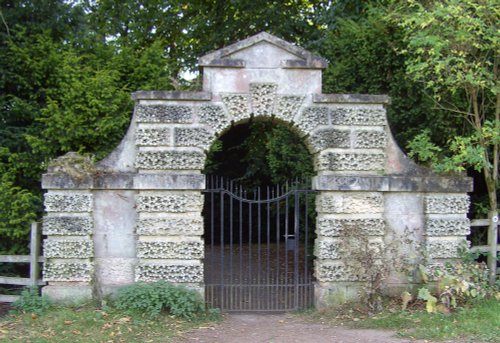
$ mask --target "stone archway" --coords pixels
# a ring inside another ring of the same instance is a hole
[[[44,233],[48,236],[44,244],[44,278],[48,283],[43,292],[56,299],[87,298],[113,292],[116,288],[138,281],[166,280],[203,291],[202,191],[205,187],[203,168],[206,150],[216,136],[235,122],[251,117],[274,116],[294,126],[308,144],[315,157],[316,176],[313,183],[319,194],[316,207],[318,213],[315,276],[316,306],[325,306],[330,296],[353,297],[361,276],[346,267],[338,247],[343,231],[355,224],[383,251],[388,229],[399,233],[406,228],[418,230],[436,264],[457,256],[457,248],[468,232],[468,198],[466,194],[472,187],[469,179],[431,177],[405,157],[392,139],[386,116],[387,96],[321,94],[321,72],[327,65],[327,61],[265,32],[204,56],[199,60],[203,71],[203,92],[136,92],[132,96],[136,103],[129,131],[119,147],[97,166],[98,172],[78,179],[61,171],[49,172],[43,176],[43,188],[48,190],[45,199]]]

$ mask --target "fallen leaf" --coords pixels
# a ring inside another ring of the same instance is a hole
[[[71,325],[73,322],[70,320],[65,320],[64,323],[66,325]]]

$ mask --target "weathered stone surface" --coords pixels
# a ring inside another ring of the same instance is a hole
[[[159,194],[149,193],[142,193],[137,196],[137,210],[140,212],[167,212],[172,213],[195,212],[201,211],[203,204],[203,196],[198,192],[169,192],[164,194],[158,193]]]
[[[296,125],[305,133],[310,133],[320,125],[327,125],[329,122],[329,109],[326,107],[308,107],[302,111],[301,115],[298,117]]]
[[[203,232],[203,218],[200,216],[183,216],[181,217],[172,217],[150,218],[141,218],[137,221],[136,230],[137,234],[142,235],[163,235],[167,236],[180,235],[201,235]]]
[[[138,91],[133,93],[132,94],[132,99],[135,100],[180,100],[203,101],[207,101],[211,100],[211,92],[203,92],[181,91]]]
[[[205,105],[200,107],[198,114],[200,123],[209,125],[216,133],[220,133],[226,128],[230,126],[230,121],[226,114],[221,106],[217,105]]]
[[[334,263],[322,263],[318,265],[315,273],[316,277],[319,282],[345,281],[359,281],[361,278],[352,268],[339,261]]]
[[[166,259],[199,259],[203,258],[204,252],[204,244],[200,241],[188,241],[178,242],[156,241],[139,241],[137,244],[137,254],[139,258]]]
[[[44,239],[43,250],[45,258],[89,258],[93,257],[93,242],[87,239],[85,240],[78,240],[72,239],[58,240]]]
[[[92,212],[92,194],[65,193],[58,193],[50,192],[45,194],[45,199],[44,203],[45,207],[45,211],[50,212]]]
[[[463,214],[467,213],[469,208],[470,202],[469,197],[465,194],[461,195],[443,194],[438,195],[429,195],[425,196],[424,201],[424,209],[425,213],[450,214]]]
[[[470,234],[470,224],[469,219],[465,218],[452,219],[434,218],[428,218],[425,223],[426,231],[426,235],[431,236],[465,236]]]
[[[252,104],[252,112],[254,116],[271,116],[274,112],[274,103],[276,96],[277,84],[271,83],[251,83],[250,88]]]
[[[171,130],[168,128],[139,128],[136,133],[136,145],[141,146],[169,146],[171,138]]]
[[[317,198],[318,206],[317,211],[323,213],[382,213],[384,208],[382,193],[374,192],[336,192],[334,193],[326,192],[320,194]]]
[[[354,138],[353,139],[353,148],[362,149],[385,148],[387,144],[387,136],[385,132],[380,130],[354,130],[353,134]]]
[[[92,234],[93,225],[93,221],[91,217],[82,217],[62,216],[60,217],[44,217],[43,222],[42,229],[44,235],[66,235],[81,236],[88,235]]]
[[[205,188],[205,176],[198,173],[194,173],[190,174],[183,171],[181,172],[166,172],[137,174],[133,179],[133,189],[140,189],[149,190],[153,189],[158,190],[200,190]]]
[[[318,103],[337,103],[370,104],[389,104],[391,101],[390,97],[386,95],[357,94],[313,94],[313,102]]]
[[[428,253],[430,258],[436,259],[445,258],[457,258],[461,257],[460,251],[468,247],[470,243],[461,237],[449,238],[441,238],[429,237],[426,245]]]
[[[332,109],[331,116],[332,120],[332,124],[337,125],[361,125],[365,126],[370,125],[386,125],[386,115],[385,110],[378,108],[352,107],[346,107],[344,108],[340,108]]]
[[[342,255],[340,243],[338,240],[329,240],[327,241],[323,240],[316,243],[315,248],[315,257],[322,260],[327,259],[341,259]]]
[[[341,236],[343,232],[345,232],[351,229],[358,229],[365,233],[368,236],[385,235],[386,225],[384,219],[353,219],[337,218],[319,217],[317,221],[317,228],[319,236]]]
[[[43,280],[49,282],[89,282],[91,281],[94,269],[94,266],[92,262],[52,262],[50,260],[44,263],[43,276]]]
[[[193,112],[191,108],[187,106],[175,105],[136,105],[136,110],[137,122],[162,123],[193,123]]]
[[[350,139],[350,130],[346,129],[339,129],[327,128],[315,131],[311,136],[311,143],[316,151],[320,151],[324,149],[333,148],[350,148],[351,144]]]
[[[162,170],[199,170],[203,169],[205,161],[205,155],[199,151],[177,151],[139,151],[136,161],[136,167],[139,169]]]
[[[250,116],[249,108],[250,98],[248,94],[227,94],[222,96],[222,100],[228,112],[233,118],[234,121],[238,121],[244,119],[249,118]]]
[[[349,153],[327,152],[319,154],[318,163],[318,170],[345,171],[366,171],[379,172],[384,170],[385,162],[385,155],[378,153]]]
[[[175,130],[175,145],[183,147],[198,147],[204,150],[208,150],[213,139],[214,139],[214,135],[206,129],[202,127],[186,128],[181,127],[177,127]]]
[[[151,282],[161,280],[174,283],[194,283],[203,282],[203,270],[201,265],[166,264],[140,264],[136,269],[136,281]]]
[[[276,117],[284,120],[288,122],[292,121],[295,116],[297,115],[302,103],[305,97],[302,96],[286,95],[278,96],[276,107],[274,114]]]

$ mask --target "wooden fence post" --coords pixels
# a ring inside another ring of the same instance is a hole
[[[39,260],[40,250],[40,236],[41,238],[40,232],[41,224],[38,222],[33,222],[31,225],[31,230],[30,253],[30,286],[34,287],[38,286],[39,275],[40,271]]]
[[[498,248],[497,244],[498,236],[498,223],[499,219],[497,210],[489,211],[489,217],[488,215],[489,222],[488,239],[489,253],[487,259],[487,264],[490,272],[489,279],[490,285],[494,284],[496,279],[497,265],[497,258]]]

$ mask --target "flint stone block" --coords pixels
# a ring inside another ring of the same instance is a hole
[[[49,192],[44,195],[45,200],[44,203],[46,212],[91,212],[93,199],[91,194],[60,193]]]
[[[288,122],[292,121],[299,111],[304,98],[303,96],[281,95],[283,96],[278,96],[276,108],[274,115],[278,118],[282,119]]]
[[[94,264],[91,262],[51,262],[50,260],[44,263],[43,276],[43,280],[47,282],[91,282],[94,270]]]
[[[203,206],[203,196],[198,192],[170,192],[166,194],[139,194],[136,199],[137,203],[137,210],[140,212],[166,212],[173,213],[196,212],[201,211]]]
[[[354,135],[353,148],[362,149],[385,148],[387,144],[387,136],[384,131],[374,130],[355,130]]]
[[[337,125],[352,125],[375,126],[386,125],[386,114],[385,110],[378,108],[338,108],[332,109],[331,116],[332,120],[332,124]]]
[[[384,249],[384,243],[380,240],[370,239],[368,242],[364,239],[357,239],[354,237],[348,240],[342,239],[344,238],[336,239],[320,240],[316,246],[315,256],[321,259],[334,259],[349,258],[350,252],[354,249],[358,251],[367,251],[367,254],[375,257],[380,256]]]
[[[437,259],[458,258],[462,257],[460,251],[469,248],[470,242],[466,241],[463,237],[452,239],[429,237],[427,243],[427,249],[430,258]]]
[[[137,245],[137,253],[139,258],[162,259],[199,259],[203,258],[204,252],[204,246],[202,242],[196,241],[175,242],[155,241],[139,241]]]
[[[62,235],[83,236],[92,234],[93,226],[93,221],[91,217],[79,217],[63,216],[61,217],[45,217],[43,220],[42,231],[43,229],[43,235]]]
[[[340,193],[322,193],[317,197],[318,205],[318,212],[335,214],[336,213],[382,213],[384,210],[384,202],[382,193],[374,192],[346,192]]]
[[[89,240],[74,240],[69,239],[63,240],[55,240],[45,239],[43,246],[43,253],[45,258],[89,258],[93,257],[93,241]]]
[[[377,153],[347,153],[327,152],[320,154],[318,161],[318,170],[345,171],[366,171],[379,172],[384,170],[385,162],[385,155]]]
[[[215,136],[205,128],[181,128],[177,127],[179,128],[175,128],[175,146],[192,147],[198,147],[204,150],[208,150]]]
[[[193,123],[193,112],[191,108],[187,106],[173,105],[142,105],[138,104],[135,109],[137,117],[137,122],[150,123]]]
[[[142,128],[137,130],[136,135],[136,146],[169,146],[171,137],[171,130],[168,128]]]
[[[342,262],[336,262],[332,263],[322,263],[317,266],[315,274],[318,282],[324,282],[347,281],[360,281],[361,279],[360,275],[354,271],[352,267],[346,265]]]
[[[199,170],[203,169],[205,161],[205,156],[202,152],[196,151],[139,151],[136,162],[136,168],[140,169],[159,170]]]
[[[250,98],[248,94],[227,94],[222,96],[222,100],[228,112],[233,118],[234,121],[237,121],[248,118],[250,117],[249,106],[249,98]]]
[[[188,236],[193,235],[199,235],[203,234],[203,217],[183,216],[181,217],[173,217],[151,218],[141,218],[137,221],[136,230],[137,234],[148,236],[155,235],[174,236],[184,235]]]
[[[439,195],[429,195],[425,196],[424,201],[424,209],[425,213],[448,214],[464,214],[468,212],[469,207],[470,203],[469,198],[466,194],[462,195],[443,194]]]
[[[139,264],[136,269],[136,281],[152,282],[160,280],[175,283],[196,283],[203,282],[203,269],[201,265],[163,264]]]
[[[329,121],[329,109],[326,107],[308,107],[300,114],[297,120],[297,126],[304,134],[309,134],[320,125],[328,125]]]
[[[466,218],[450,219],[434,218],[430,218],[426,220],[425,228],[426,226],[426,236],[466,236],[470,234],[470,224],[469,219]]]
[[[315,151],[319,151],[330,148],[350,148],[351,145],[350,140],[350,130],[336,129],[329,128],[325,129],[321,129],[314,132],[311,137],[311,143],[315,150]]]
[[[385,234],[386,226],[384,219],[346,219],[319,217],[317,223],[317,228],[319,236],[331,236],[329,237],[341,236],[345,232],[351,229],[355,228],[360,230],[368,236],[376,236]]]
[[[252,103],[252,112],[254,116],[271,116],[274,112],[274,101],[276,97],[277,84],[271,83],[251,83],[250,88]]]
[[[199,123],[206,124],[212,128],[214,132],[219,133],[223,131],[226,128],[230,126],[230,121],[226,114],[221,106],[215,105],[205,105],[200,107],[198,115],[199,117]]]

